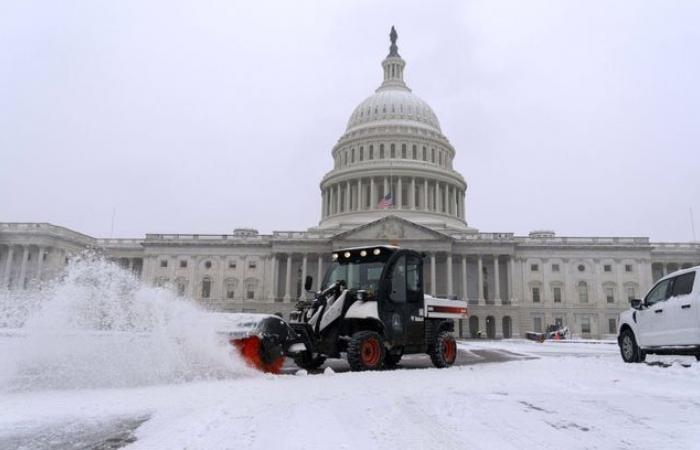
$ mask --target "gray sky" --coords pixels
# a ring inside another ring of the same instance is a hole
[[[0,221],[41,221],[61,225],[98,237],[109,237],[112,209],[116,208],[115,237],[140,237],[147,233],[230,233],[234,227],[253,226],[263,232],[306,229],[317,224],[320,216],[319,181],[332,166],[330,151],[343,132],[352,109],[379,85],[390,25],[396,25],[409,87],[432,106],[457,153],[454,166],[468,181],[467,222],[483,231],[511,231],[522,235],[534,229],[552,229],[560,235],[606,236],[619,235],[648,236],[657,241],[691,241],[690,207],[696,212],[696,233],[700,238],[700,3],[688,1],[604,2],[578,1],[331,2],[141,1],[9,1],[0,2]]]

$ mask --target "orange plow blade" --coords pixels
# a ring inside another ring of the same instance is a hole
[[[266,345],[259,336],[255,335],[239,339],[232,339],[230,342],[239,352],[248,365],[266,373],[279,374],[284,363],[284,355],[272,346]]]

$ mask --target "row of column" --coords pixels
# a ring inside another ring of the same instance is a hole
[[[282,257],[286,258],[286,264],[283,285],[284,288],[283,301],[289,301],[293,298],[292,289],[292,269],[294,253],[280,254],[277,253],[272,255],[272,297],[276,299],[278,290],[279,268],[283,259]],[[318,254],[317,258],[315,282],[314,283],[314,288],[318,289],[322,280],[324,274],[323,270],[324,260],[323,254]],[[309,276],[309,255],[304,253],[301,260],[301,280],[303,284],[308,274]]]
[[[393,192],[394,209],[407,209],[439,212],[464,218],[464,191],[458,187],[446,182],[434,181],[412,177],[384,177],[379,179],[374,178],[351,180],[336,183],[327,187],[322,193],[322,209],[323,217],[348,212],[378,209],[379,201],[389,192]],[[408,197],[404,199],[404,186]],[[365,200],[369,193],[369,203]]]
[[[513,284],[514,262],[512,257],[508,258],[507,269],[507,291],[506,299],[501,298],[500,255],[495,255],[491,256],[492,260],[494,292],[492,298],[486,298],[484,286],[484,255],[480,254],[473,255],[469,254],[454,255],[451,253],[446,253],[446,273],[447,297],[455,297],[453,261],[455,255],[461,263],[461,298],[469,301],[469,293],[468,289],[469,285],[467,271],[468,258],[476,258],[477,264],[477,298],[473,299],[478,303],[483,303],[487,300],[494,300],[504,303],[511,303],[507,296],[513,297]],[[430,295],[437,296],[437,253],[430,253],[429,258]]]
[[[4,265],[2,272],[2,286],[6,288],[14,288],[12,287],[27,288],[29,280],[27,274],[31,269],[29,262],[31,248],[36,248],[36,260],[34,264],[33,279],[41,281],[44,269],[44,260],[53,254],[61,260],[65,260],[66,251],[62,249],[56,249],[39,246],[17,245],[9,245],[7,249]],[[21,254],[19,265],[19,271],[16,277],[12,278],[14,260],[18,254]],[[51,249],[56,250],[50,252]]]
[[[661,278],[675,271],[700,265],[700,262],[694,262],[674,263],[656,262],[652,262],[652,269],[656,267],[656,268],[661,267]]]

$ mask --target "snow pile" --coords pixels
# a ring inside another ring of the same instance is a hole
[[[28,390],[52,388],[80,388],[121,387],[180,382],[194,380],[227,378],[250,372],[228,343],[216,335],[215,318],[199,308],[190,300],[177,297],[170,290],[143,286],[134,275],[92,254],[86,254],[71,261],[63,279],[33,291],[5,291],[0,294],[0,369],[0,390]]]

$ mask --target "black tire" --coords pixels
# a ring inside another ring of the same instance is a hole
[[[380,370],[383,366],[386,352],[383,343],[383,339],[378,333],[371,331],[360,331],[353,334],[347,348],[347,359],[352,371]]]
[[[325,362],[326,358],[320,355],[313,356],[310,352],[306,351],[298,355],[293,358],[296,365],[303,369],[312,370],[317,369]]]
[[[640,363],[644,361],[646,355],[639,347],[636,342],[634,335],[631,330],[626,329],[621,332],[619,340],[619,345],[622,358],[626,363]]]
[[[394,354],[388,353],[385,355],[384,364],[385,368],[387,368],[391,369],[396,368],[402,357],[402,354]]]
[[[446,331],[441,331],[436,337],[434,342],[429,349],[429,354],[434,366],[438,368],[443,368],[451,366],[455,361],[457,352],[455,339],[452,334]]]

